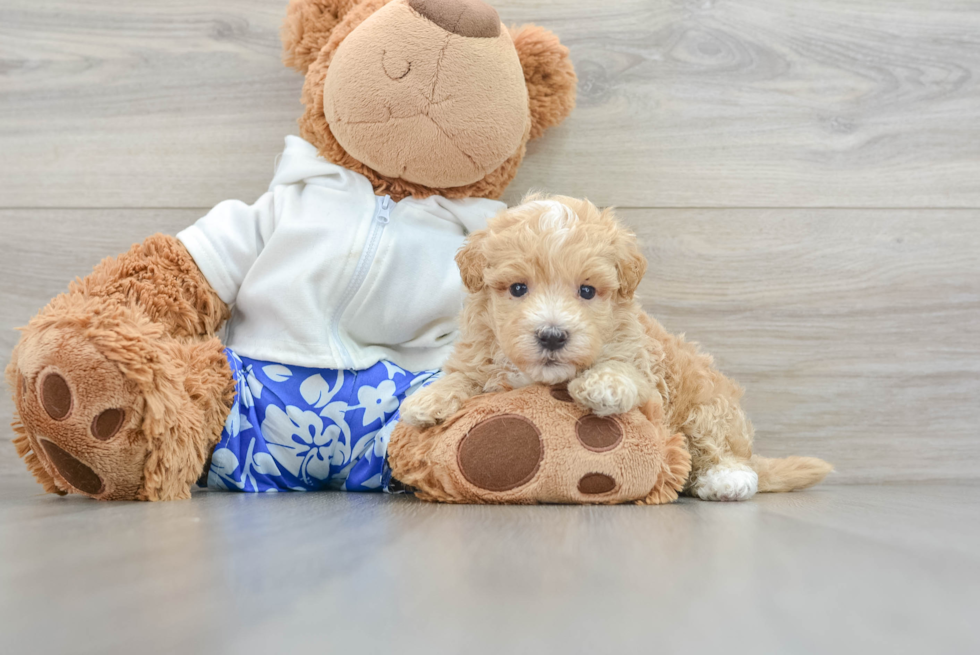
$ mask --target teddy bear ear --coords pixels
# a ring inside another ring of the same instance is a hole
[[[283,45],[283,60],[285,64],[305,74],[310,65],[315,61],[320,51],[329,39],[334,29],[351,9],[360,4],[362,0],[291,0],[288,6],[287,15],[281,30],[281,38]]]
[[[522,66],[528,91],[531,117],[532,121],[530,138],[535,139],[541,136],[546,129],[562,122],[570,113],[575,105],[577,79],[569,54],[568,48],[561,44],[557,36],[544,28],[534,25],[526,25],[509,29]]]

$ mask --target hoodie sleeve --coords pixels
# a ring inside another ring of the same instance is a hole
[[[269,191],[251,206],[236,200],[223,201],[193,225],[177,234],[177,238],[184,244],[207,280],[226,304],[233,304],[245,277],[275,229],[276,217],[274,191]]]

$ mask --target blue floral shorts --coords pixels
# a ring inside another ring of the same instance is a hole
[[[213,452],[207,479],[207,488],[254,492],[305,491],[332,489],[355,491],[385,491],[391,475],[386,463],[387,442],[397,423],[399,407],[404,398],[436,378],[438,371],[409,372],[385,360],[362,371],[318,369],[282,365],[239,357],[230,349],[225,350],[236,385],[235,399],[218,444]]]

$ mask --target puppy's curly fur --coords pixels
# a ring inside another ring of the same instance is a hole
[[[671,334],[644,312],[634,296],[647,267],[634,235],[618,223],[611,209],[601,210],[588,201],[568,197],[531,195],[522,204],[495,217],[486,230],[473,233],[456,259],[469,294],[461,319],[461,334],[440,380],[406,400],[401,409],[403,420],[421,427],[433,425],[455,414],[465,399],[480,393],[515,389],[533,383],[553,384],[566,383],[574,401],[600,415],[620,414],[638,407],[652,420],[664,421],[671,433],[684,433],[692,456],[692,470],[687,490],[705,500],[743,500],[760,491],[787,491],[817,484],[832,468],[816,458],[767,459],[752,455],[752,427],[739,404],[743,389],[714,368],[712,358],[681,338]]]

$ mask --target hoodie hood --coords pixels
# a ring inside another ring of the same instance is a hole
[[[300,137],[291,135],[285,138],[285,148],[279,159],[274,177],[269,187],[270,191],[278,186],[302,183],[321,186],[342,187],[376,195],[368,179],[362,175],[338,165],[329,162],[320,156],[315,146]],[[406,197],[397,205],[411,206],[462,226],[467,233],[486,227],[487,217],[492,216],[506,209],[506,204],[500,201],[482,198],[450,199],[436,195],[421,199]]]

